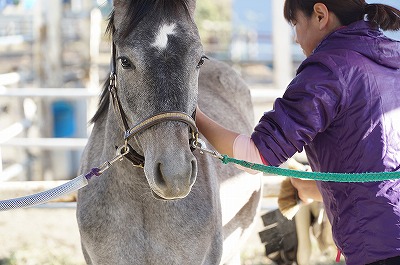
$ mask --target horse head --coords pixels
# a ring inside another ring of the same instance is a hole
[[[183,113],[190,117],[195,111],[197,102],[199,69],[205,58],[197,28],[193,20],[195,1],[183,0],[147,0],[143,1],[117,0],[114,3],[114,10],[111,16],[108,28],[111,32],[114,49],[112,63],[115,73],[115,81],[118,97],[118,103],[127,127],[131,128],[149,118],[164,113]],[[144,172],[149,185],[155,196],[164,199],[179,199],[188,195],[196,179],[197,171],[197,162],[191,150],[190,142],[192,134],[189,126],[183,122],[169,119],[154,124],[126,139],[129,143],[145,159]]]

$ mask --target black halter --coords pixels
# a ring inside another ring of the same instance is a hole
[[[197,146],[198,136],[199,133],[194,120],[195,112],[191,116],[183,112],[176,111],[162,112],[148,118],[138,123],[131,128],[129,127],[125,113],[118,98],[116,80],[117,76],[116,69],[116,46],[112,41],[110,71],[110,80],[108,88],[112,98],[112,104],[120,126],[124,132],[125,145],[119,148],[119,152],[126,153],[125,157],[132,162],[133,165],[139,167],[144,167],[145,158],[137,153],[128,143],[129,138],[159,123],[170,121],[177,121],[185,123],[190,127],[191,134],[190,147]]]

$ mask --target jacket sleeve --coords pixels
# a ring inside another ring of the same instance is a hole
[[[253,163],[259,164],[263,164],[264,162],[259,152],[259,151],[250,137],[246,135],[241,134],[236,137],[236,138],[233,145],[233,154],[234,158],[241,160],[244,160]],[[247,172],[251,174],[256,174],[261,172],[254,170],[237,165],[234,165],[238,168]]]
[[[332,122],[340,110],[342,91],[342,87],[339,75],[330,68],[320,63],[311,63],[304,68],[289,85],[282,98],[276,99],[273,109],[263,115],[256,127],[251,137],[264,159],[271,165],[278,166],[294,155],[297,152],[301,152],[304,146],[308,144],[315,138],[317,134],[324,131]]]

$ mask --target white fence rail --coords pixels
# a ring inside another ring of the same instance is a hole
[[[85,146],[87,142],[87,138],[14,138],[0,144],[1,146],[8,147],[14,147],[35,148],[39,148],[49,150],[82,150]]]
[[[9,97],[26,98],[30,97],[31,98],[39,97],[53,98],[76,99],[92,98],[92,97],[100,95],[98,91],[97,91],[80,88],[29,88],[9,89],[0,87],[0,97]]]
[[[24,120],[20,122],[17,122],[0,131],[0,145],[2,145],[11,139],[15,137],[21,133],[28,127],[29,127],[30,123],[28,120]]]
[[[16,176],[22,173],[29,163],[29,161],[18,161],[7,168],[3,168],[3,161],[1,153],[1,148],[13,148],[14,152],[18,148],[25,150],[38,149],[52,152],[57,151],[56,155],[61,156],[64,151],[82,151],[87,142],[87,138],[48,138],[39,136],[35,137],[23,137],[23,133],[34,125],[33,118],[36,122],[43,123],[42,117],[33,117],[36,111],[28,110],[23,106],[25,114],[21,114],[21,122],[16,122],[0,130],[0,181],[12,180]],[[55,100],[64,99],[70,101],[79,101],[84,100],[88,101],[99,95],[98,91],[80,88],[69,88],[65,89],[59,88],[18,88],[10,89],[0,86],[0,99],[5,99],[8,101],[13,99],[20,100],[24,100],[28,98],[33,99],[40,102],[47,99]],[[81,115],[87,117],[88,104],[82,108],[79,109]],[[87,122],[87,118],[80,119],[82,120],[75,119],[74,123],[83,122]],[[20,160],[26,160],[23,155]],[[47,165],[52,162],[46,161]],[[69,167],[65,164],[64,168]],[[87,127],[84,123],[83,127]],[[48,125],[50,123],[44,123]]]

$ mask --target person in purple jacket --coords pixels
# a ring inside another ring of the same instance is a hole
[[[282,98],[276,99],[273,110],[263,114],[251,137],[228,130],[215,122],[197,109],[197,124],[201,132],[219,152],[237,158],[278,166],[296,153],[305,149],[312,170],[322,172],[351,173],[400,171],[400,42],[385,37],[381,30],[400,30],[400,11],[390,6],[381,4],[368,4],[363,0],[285,0],[284,16],[293,27],[296,34],[296,41],[302,48],[307,57],[298,68],[296,76],[288,86]],[[344,255],[347,265],[377,265],[400,264],[400,180],[354,183],[320,182],[291,179],[303,200],[310,198],[323,200],[333,231],[333,236],[339,250]]]

